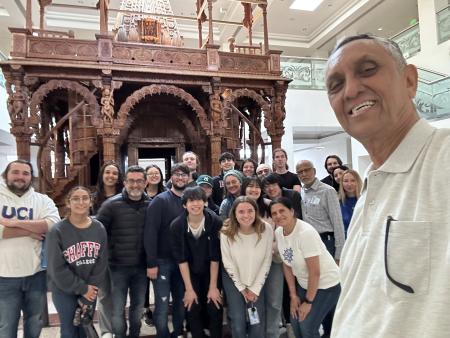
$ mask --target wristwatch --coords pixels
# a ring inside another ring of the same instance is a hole
[[[313,301],[311,301],[306,297],[305,296],[304,302],[311,305],[312,303],[313,305]]]

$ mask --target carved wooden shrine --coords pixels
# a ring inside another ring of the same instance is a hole
[[[199,49],[193,49],[164,44],[158,39],[159,25],[147,19],[148,27],[141,26],[148,39],[140,42],[120,41],[107,28],[108,0],[99,0],[100,20],[100,33],[92,40],[77,40],[71,32],[46,31],[43,26],[44,6],[52,6],[51,0],[40,0],[41,10],[40,29],[33,29],[31,21],[31,0],[27,0],[27,17],[26,28],[10,28],[12,39],[11,58],[0,65],[6,79],[9,112],[11,120],[11,133],[16,137],[18,158],[29,159],[31,151],[37,150],[40,190],[48,194],[60,203],[70,187],[76,184],[94,185],[100,164],[108,160],[114,160],[126,165],[137,164],[138,158],[152,154],[160,155],[169,149],[178,160],[185,150],[192,150],[200,155],[201,171],[216,175],[219,171],[218,157],[222,151],[231,151],[238,159],[240,150],[244,147],[251,150],[251,157],[258,161],[258,149],[265,146],[260,129],[263,120],[272,147],[279,147],[284,130],[283,123],[285,112],[284,106],[288,80],[280,76],[280,52],[269,49],[268,42],[266,1],[253,0],[243,1],[245,13],[250,13],[246,4],[251,4],[261,11],[264,28],[264,44],[238,46],[231,40],[230,51],[221,51],[213,38],[212,0],[197,0],[197,19],[199,30]],[[202,35],[202,24],[208,22],[209,32],[205,44]],[[251,18],[244,21],[251,41]],[[152,24],[157,28],[153,37],[150,29]]]

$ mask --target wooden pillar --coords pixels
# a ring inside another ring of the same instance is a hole
[[[108,5],[107,0],[100,0],[100,35],[107,35],[108,33]]]
[[[55,133],[55,140],[54,138],[55,146],[55,178],[61,178],[65,177],[65,152],[64,137],[63,130],[57,130]]]
[[[40,18],[39,27],[41,31],[45,29],[44,24],[44,19],[45,5],[43,1],[41,0],[39,1],[40,7]],[[42,32],[40,32],[39,35],[42,35]]]
[[[136,144],[134,143],[129,143],[128,146],[128,166],[137,165],[138,163],[138,149]]]
[[[26,29],[31,30],[32,30],[32,0],[27,0],[26,5]]]
[[[213,30],[212,5],[212,0],[207,0],[208,2],[208,11],[209,29],[208,44],[212,45],[214,44],[213,35]]]
[[[202,48],[203,44],[202,38],[203,40],[202,31],[202,18],[200,11],[202,7],[200,4],[200,0],[197,0],[196,4],[197,6],[197,18],[198,28],[198,32],[199,48]]]
[[[115,161],[116,159],[116,137],[115,137],[111,135],[104,135],[103,138],[103,162],[111,161]]]
[[[259,4],[258,6],[262,9],[263,15],[263,20],[264,38],[264,54],[268,54],[269,50],[269,43],[268,32],[267,13],[267,5],[265,4]]]
[[[220,164],[218,160],[219,157],[221,153],[221,137],[219,136],[213,136],[210,138],[211,150],[211,175],[214,176],[219,174],[221,169],[220,168]]]

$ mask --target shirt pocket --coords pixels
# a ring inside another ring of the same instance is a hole
[[[409,293],[394,284],[385,275],[385,291],[387,296],[391,299],[398,300],[402,300],[417,296],[428,294],[430,278],[430,257],[431,229],[432,223],[425,221],[392,221],[388,236],[387,251],[386,258],[387,268],[392,278],[398,282],[411,287],[415,293]]]

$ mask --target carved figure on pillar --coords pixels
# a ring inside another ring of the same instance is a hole
[[[275,86],[275,97],[273,98],[272,111],[272,118],[270,122],[266,120],[265,122],[265,126],[267,129],[272,141],[272,145],[273,149],[281,147],[281,138],[284,134],[284,127],[283,122],[285,118],[286,114],[285,107],[285,101],[287,88],[286,84],[278,82]]]
[[[113,91],[115,91],[109,87],[111,86],[105,86],[102,92],[101,104],[102,106],[101,110],[103,121],[104,121],[106,125],[111,125],[113,124],[114,114],[114,104]]]

